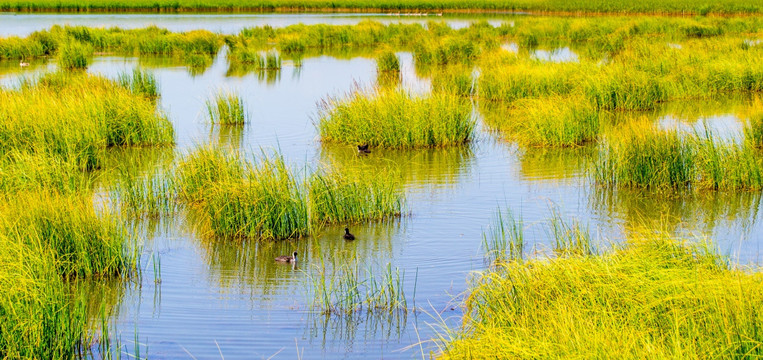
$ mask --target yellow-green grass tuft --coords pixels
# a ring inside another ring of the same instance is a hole
[[[0,90],[0,101],[3,105],[0,109],[0,149],[7,152],[13,150],[24,152],[39,153],[61,158],[65,161],[72,161],[85,170],[100,167],[104,149],[111,146],[152,145],[170,144],[174,142],[174,129],[168,119],[157,111],[155,102],[140,95],[136,95],[114,82],[103,77],[71,72],[57,72],[43,75],[39,79],[23,83],[19,90]]]
[[[400,64],[399,59],[395,52],[390,50],[386,50],[379,54],[376,59],[377,66],[377,70],[379,73],[384,72],[400,72]]]
[[[280,155],[263,155],[256,164],[242,160],[238,154],[232,154],[223,150],[209,147],[203,147],[188,156],[180,165],[180,192],[190,204],[191,208],[198,211],[203,220],[203,229],[217,236],[262,239],[266,240],[275,239],[298,238],[308,235],[310,229],[305,191]]]
[[[340,168],[331,170],[320,170],[312,174],[309,180],[309,198],[311,219],[318,223],[351,223],[401,215],[404,200],[401,184],[395,175],[378,168],[375,176],[364,176],[365,171],[359,171],[348,168]]]
[[[226,91],[219,91],[206,101],[206,107],[209,121],[214,124],[233,125],[240,125],[246,123],[248,119],[243,98],[234,93]]]
[[[78,69],[83,69],[87,68],[93,53],[93,49],[91,45],[77,41],[70,41],[60,46],[58,58],[58,64],[60,68],[69,70]]]
[[[465,301],[465,314],[462,326],[456,332],[443,335],[441,359],[475,358],[651,358],[700,359],[709,357],[744,358],[760,356],[763,351],[763,314],[758,310],[763,304],[763,277],[760,271],[731,268],[727,260],[710,249],[708,245],[690,244],[653,231],[644,231],[636,234],[625,244],[607,253],[594,256],[571,255],[557,258],[543,258],[520,262],[509,261],[499,264],[497,269],[476,275]]]
[[[731,140],[725,140],[707,130],[702,133],[681,133],[676,130],[663,130],[650,123],[639,122],[618,132],[612,133],[600,147],[600,155],[594,171],[594,177],[599,184],[609,187],[627,187],[663,190],[691,189],[696,190],[731,190],[754,191],[763,189],[763,164],[759,151],[750,140],[738,142]]]
[[[495,129],[506,133],[512,139],[523,145],[538,147],[562,147],[579,146],[597,140],[602,121],[603,113],[587,103],[580,96],[574,97],[550,97],[539,99],[524,99],[515,101],[507,108],[502,104],[490,104],[482,107],[486,123]]]
[[[342,99],[329,98],[322,101],[318,128],[323,141],[350,144],[367,144],[373,147],[399,148],[441,147],[464,144],[472,138],[475,124],[470,103],[454,94],[436,93],[424,96],[418,96],[401,89],[382,88],[365,91],[356,91]]]

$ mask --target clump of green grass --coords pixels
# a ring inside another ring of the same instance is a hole
[[[763,146],[763,112],[759,112],[751,115],[747,121],[744,128],[744,135],[746,140],[750,142],[754,146],[759,147]]]
[[[260,49],[259,47],[252,47],[240,46],[238,47],[233,47],[228,54],[229,63],[233,64],[248,65],[247,68],[251,68],[255,70],[280,70],[282,67],[282,59],[279,53],[275,51],[268,51],[264,53]]]
[[[524,256],[524,225],[521,216],[515,217],[513,213],[510,209],[504,210],[498,209],[492,219],[492,223],[483,234],[483,247],[487,257],[491,262],[495,263],[507,260],[521,261]]]
[[[261,239],[275,239],[298,238],[308,235],[310,230],[307,203],[304,191],[280,155],[263,155],[257,164],[241,161],[237,154],[227,154],[219,149],[209,148],[201,148],[184,159],[180,167],[180,192],[190,203],[191,208],[198,211],[203,219],[205,228],[215,235],[225,237],[241,237]]]
[[[714,190],[755,191],[763,189],[763,160],[761,160],[760,153],[750,140],[746,140],[740,143],[730,140],[723,140],[706,128],[704,133],[696,134],[692,141],[697,148],[698,158],[697,164],[699,177],[694,183],[697,188]]]
[[[534,33],[530,31],[522,31],[517,36],[519,40],[519,44],[524,47],[529,48],[534,48],[539,45],[538,34]]]
[[[131,73],[122,73],[118,75],[117,80],[119,85],[129,90],[134,94],[143,96],[152,99],[159,97],[156,79],[154,75],[147,70],[142,70],[137,68]]]
[[[478,84],[479,98],[494,101],[513,101],[525,98],[542,98],[553,95],[568,95],[581,82],[586,71],[586,67],[578,64],[568,64],[564,63],[556,64],[518,63],[498,67],[482,72]]]
[[[622,131],[609,136],[604,144],[600,145],[600,159],[595,168],[595,177],[598,183],[608,186],[619,187],[638,187],[656,189],[672,189],[686,187],[695,179],[696,173],[697,149],[675,130],[657,130],[654,125],[642,122],[634,125]]]
[[[472,138],[475,124],[470,104],[454,94],[438,93],[420,97],[401,89],[389,89],[383,88],[366,91],[356,91],[342,99],[330,98],[322,101],[318,126],[322,141],[352,144],[368,144],[375,147],[400,148],[438,147],[464,144]]]
[[[609,110],[652,110],[658,103],[668,101],[671,97],[671,86],[664,78],[645,72],[622,66],[617,68],[608,69],[600,78],[595,78],[588,82],[585,91],[590,100],[597,108]]]
[[[490,113],[485,114],[489,124],[499,130],[508,132],[513,139],[524,145],[543,147],[560,147],[579,146],[597,139],[601,123],[601,113],[588,104],[579,97],[573,97],[563,98],[551,97],[540,99],[526,99],[515,102],[505,114],[501,112],[496,116]]]
[[[699,24],[692,24],[681,27],[682,32],[688,37],[693,38],[699,38],[708,37],[719,36],[723,34],[723,28],[716,26],[707,25]]]
[[[675,130],[660,130],[649,124],[642,124],[608,137],[607,142],[600,147],[600,157],[595,170],[595,180],[604,186],[646,188],[664,190],[670,189],[751,190],[763,189],[763,164],[757,150],[751,141],[737,142],[720,139],[708,130],[703,133],[690,133],[682,134]]]
[[[60,45],[58,57],[58,65],[63,69],[83,69],[87,67],[93,52],[93,48],[88,44],[84,44],[77,41],[71,41]]]
[[[48,253],[53,257],[57,270],[62,276],[71,277],[94,276],[130,276],[136,269],[137,254],[131,250],[130,244],[134,244],[134,240],[125,227],[119,222],[117,217],[96,211],[90,198],[75,196],[43,195],[27,195],[15,197],[1,210],[4,219],[0,225],[1,231],[32,247]]]
[[[138,177],[124,169],[120,169],[118,178],[111,192],[111,197],[116,203],[118,208],[124,213],[136,216],[157,216],[176,212],[179,208],[176,179],[175,174],[162,171],[157,171],[153,173]]]
[[[194,76],[203,74],[209,66],[211,66],[213,59],[211,55],[200,53],[191,53],[182,55],[182,60],[184,64],[188,67],[190,74]]]
[[[414,46],[414,60],[420,65],[435,65],[458,64],[464,64],[469,63],[477,59],[483,51],[479,44],[465,37],[453,37],[437,38],[427,37],[417,42]]]
[[[404,199],[400,184],[392,174],[378,174],[372,177],[364,177],[347,168],[328,170],[320,170],[312,174],[309,181],[309,194],[310,214],[313,222],[324,223],[356,222],[401,215]]]
[[[184,201],[194,203],[203,201],[207,195],[205,194],[209,189],[208,185],[218,183],[231,182],[243,182],[245,171],[242,161],[238,153],[230,151],[220,147],[206,146],[202,146],[187,154],[181,161],[178,168],[178,174],[180,185],[180,194]]]
[[[77,355],[80,344],[90,342],[86,329],[88,317],[83,303],[72,303],[69,290],[70,286],[58,272],[54,259],[47,248],[42,246],[36,247],[8,234],[0,233],[0,246],[3,250],[0,254],[0,312],[2,316],[0,323],[0,351],[6,358],[34,358],[57,359],[72,358]]]
[[[388,50],[378,55],[376,59],[377,67],[377,72],[400,72],[400,63],[398,58],[394,51]]]
[[[550,238],[554,239],[554,251],[557,255],[564,256],[585,256],[595,254],[595,249],[591,240],[591,236],[589,230],[576,220],[566,220],[555,206],[552,210],[552,215],[549,226]]]
[[[248,120],[243,99],[238,95],[234,93],[225,91],[219,91],[210,99],[206,100],[207,113],[211,123],[231,125],[237,125],[246,123]]]
[[[13,150],[24,152],[44,154],[76,163],[80,168],[90,170],[100,167],[104,150],[110,146],[158,145],[174,143],[174,130],[169,120],[157,111],[156,103],[142,96],[133,94],[113,81],[99,76],[68,72],[56,72],[44,75],[36,80],[23,83],[19,90],[0,90],[0,101],[4,104],[0,109],[0,140],[0,149],[7,152]]]
[[[264,69],[267,70],[276,70],[281,69],[282,65],[282,60],[279,54],[275,52],[268,52],[265,56],[265,65]]]
[[[91,179],[73,161],[38,153],[23,152],[16,150],[10,150],[0,161],[0,193],[9,194],[44,191],[66,194],[72,194],[83,189],[91,188]]]
[[[370,311],[384,311],[388,312],[397,311],[407,312],[407,302],[404,290],[405,276],[404,272],[387,264],[380,276],[375,274],[371,267],[367,268],[363,277],[358,262],[354,260],[343,263],[338,269],[327,269],[326,264],[322,262],[316,269],[317,274],[311,274],[310,278],[312,287],[313,306],[326,314],[347,314],[363,310]]]
[[[246,41],[248,46],[276,43],[279,50],[288,53],[296,54],[311,50],[375,48],[380,45],[401,46],[409,43],[425,30],[420,24],[392,24],[386,25],[376,21],[362,21],[355,25],[328,25],[324,24],[310,25],[301,24],[275,29],[268,27],[245,29],[239,34],[238,39]]]
[[[38,192],[7,197],[0,208],[0,275],[0,334],[0,353],[9,358],[43,358],[60,359],[77,357],[91,341],[91,336],[88,332],[88,314],[87,303],[73,296],[70,280],[76,278],[129,278],[138,272],[139,250],[133,237],[116,216],[94,210],[92,196],[49,194]]]
[[[442,336],[441,358],[487,357],[546,358],[550,357],[655,358],[699,358],[716,354],[734,358],[760,355],[763,344],[763,334],[760,330],[763,314],[758,310],[763,304],[763,277],[758,269],[745,270],[730,267],[726,258],[719,255],[707,245],[687,243],[653,231],[638,231],[629,241],[610,252],[595,256],[574,255],[562,257],[503,263],[497,269],[477,275],[465,302],[464,323],[458,331]]]
[[[473,71],[472,67],[466,66],[451,66],[444,69],[440,69],[432,76],[432,92],[451,92],[463,97],[468,97],[474,94],[475,90],[475,81],[473,78]]]

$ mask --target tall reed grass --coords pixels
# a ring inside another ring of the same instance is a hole
[[[9,150],[0,161],[0,193],[11,195],[21,193],[46,191],[64,194],[72,194],[81,190],[91,188],[92,178],[82,171],[74,161],[64,159],[43,154],[24,152],[16,150]]]
[[[116,208],[124,214],[136,216],[143,216],[156,217],[177,212],[180,206],[178,197],[177,180],[173,171],[160,170],[141,176],[132,173],[123,168],[119,170],[119,175],[110,193],[110,197],[115,202]]]
[[[502,210],[499,208],[494,214],[491,225],[483,233],[483,241],[482,246],[486,254],[487,259],[494,263],[510,260],[515,261],[522,261],[524,257],[524,249],[525,245],[524,236],[524,224],[520,215],[516,217],[510,209]]]
[[[560,256],[585,256],[594,254],[596,250],[594,245],[588,228],[575,219],[569,220],[564,218],[557,207],[553,207],[551,217],[548,228],[550,238],[554,239],[553,249],[556,254]]]
[[[368,144],[373,147],[402,148],[435,147],[458,145],[468,142],[472,138],[475,124],[470,104],[456,95],[445,93],[435,93],[422,97],[417,96],[400,89],[381,89],[364,91],[358,90],[342,98],[325,98],[320,105],[320,117],[318,128],[323,141],[351,144]]]
[[[248,65],[248,67],[257,70],[278,70],[282,68],[282,59],[279,53],[271,51],[264,53],[257,47],[251,47],[239,46],[231,49],[227,55],[228,59],[231,64],[237,64]]]
[[[679,188],[688,186],[696,177],[697,149],[676,130],[664,130],[656,129],[654,125],[643,122],[633,125],[607,137],[606,143],[600,145],[600,159],[595,168],[595,176],[598,183],[608,186],[621,187],[639,187],[656,189]]]
[[[6,199],[0,209],[0,243],[3,250],[0,254],[0,314],[3,320],[0,324],[0,353],[9,358],[47,358],[56,359],[71,358],[86,352],[89,343],[87,303],[72,296],[69,280],[75,278],[126,278],[136,275],[139,270],[139,249],[135,239],[116,216],[93,209],[93,198],[79,195],[57,195],[40,192],[36,194],[20,194]]]
[[[626,244],[618,246],[612,251],[597,256],[575,255],[558,258],[542,258],[521,262],[507,262],[492,270],[476,275],[465,301],[465,316],[461,327],[453,332],[441,334],[441,359],[474,357],[497,358],[599,357],[606,358],[699,358],[718,355],[731,358],[755,357],[761,353],[763,316],[758,310],[763,300],[763,280],[759,269],[734,268],[707,244],[686,242],[649,230],[636,231]]]
[[[5,358],[33,358],[62,359],[75,357],[82,342],[87,342],[88,336],[86,330],[87,316],[84,303],[73,303],[70,299],[69,286],[58,272],[55,262],[48,249],[42,246],[36,247],[2,232],[0,236],[0,275],[0,331],[0,353]]]
[[[602,79],[591,79],[586,88],[586,93],[596,107],[609,110],[646,110],[653,109],[658,103],[666,101],[671,98],[671,84],[664,79],[649,73],[638,71],[622,65],[622,67],[614,67],[606,72]]]
[[[398,56],[391,50],[387,50],[378,55],[376,59],[377,65],[377,72],[400,72],[400,64]]]
[[[513,101],[525,98],[544,98],[554,95],[558,96],[570,94],[573,90],[584,78],[588,67],[577,64],[548,64],[520,63],[492,67],[481,73],[478,84],[478,94],[481,99],[496,101]]]
[[[279,28],[267,26],[243,29],[237,36],[230,36],[226,38],[226,44],[232,49],[232,53],[236,53],[245,49],[249,51],[266,49],[268,45],[274,43],[277,49],[286,54],[298,54],[313,49],[366,48],[370,48],[382,45],[397,47],[407,45],[419,35],[424,33],[424,27],[419,24],[385,24],[375,21],[362,21],[355,25],[328,25],[324,24],[308,25],[300,24]]]
[[[72,196],[48,195],[47,194],[17,195],[0,210],[3,214],[2,231],[34,248],[42,249],[53,257],[53,261],[59,273],[63,276],[71,277],[92,276],[130,276],[136,269],[137,255],[133,237],[115,216],[95,210],[91,199],[77,195]]]

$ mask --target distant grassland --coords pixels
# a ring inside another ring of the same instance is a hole
[[[763,8],[763,3],[757,0],[646,0],[642,1],[626,0],[504,0],[497,1],[485,0],[347,0],[259,0],[252,1],[230,0],[26,0],[0,0],[0,10],[5,11],[122,12],[138,11],[145,12],[184,12],[203,11],[226,12],[301,11],[372,11],[394,12],[451,11],[455,12],[472,11],[516,11],[566,13],[648,13],[671,14],[759,14]]]

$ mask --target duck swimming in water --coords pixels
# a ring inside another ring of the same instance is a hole
[[[297,253],[295,250],[292,255],[294,256],[288,256],[284,255],[276,257],[275,260],[278,262],[292,263],[296,263],[297,261]]]
[[[22,62],[21,60],[19,64],[20,66],[21,67],[28,67],[30,64],[28,62],[24,62],[22,59]]]
[[[349,232],[349,230],[346,226],[345,231],[345,233],[343,237],[346,240],[355,240],[355,236]]]
[[[362,154],[367,154],[371,152],[368,148],[369,148],[369,145],[367,144],[363,144],[365,145],[358,145],[357,148],[359,153]]]

